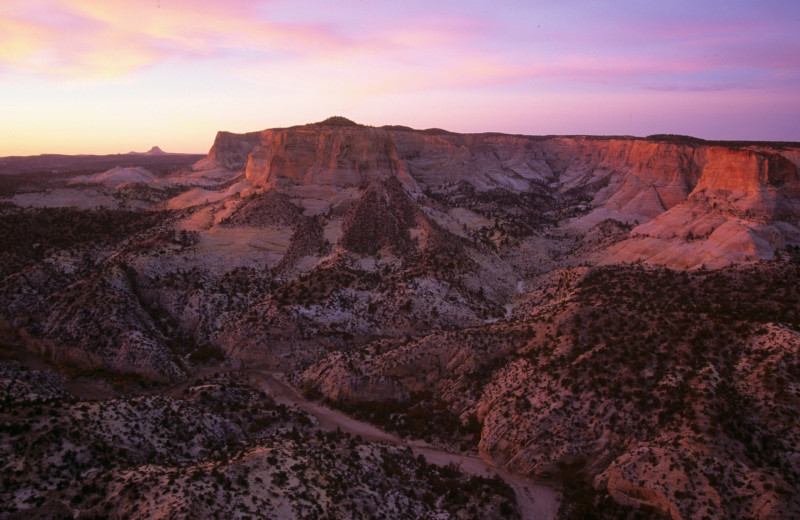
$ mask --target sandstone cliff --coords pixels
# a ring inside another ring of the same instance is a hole
[[[612,259],[627,261],[641,260],[677,268],[718,267],[732,263],[772,258],[776,250],[800,243],[798,226],[800,183],[797,166],[791,159],[798,150],[758,150],[707,144],[697,140],[685,144],[638,138],[540,137],[491,134],[457,134],[441,131],[416,131],[400,127],[364,127],[340,118],[316,124],[241,135],[220,133],[207,160],[244,171],[254,186],[284,190],[309,212],[318,212],[353,199],[370,181],[397,178],[407,191],[419,199],[420,193],[446,195],[465,182],[481,193],[536,193],[550,199],[552,206],[572,207],[577,217],[560,224],[585,233],[607,217],[637,226],[626,241],[609,250]],[[447,227],[446,217],[439,214],[439,222]],[[570,216],[563,211],[558,218]]]

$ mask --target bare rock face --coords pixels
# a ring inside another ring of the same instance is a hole
[[[611,249],[617,259],[633,261],[642,259],[672,267],[693,268],[701,265],[716,267],[760,259],[771,259],[776,251],[800,240],[798,201],[799,183],[797,166],[779,154],[711,147],[703,150],[701,174],[689,196],[680,203],[633,230],[631,239]]]
[[[481,190],[504,188],[514,191],[526,191],[532,182],[547,182],[553,177],[543,157],[543,149],[529,138],[512,136],[466,135],[447,133],[392,131],[390,135],[412,176],[425,188],[436,190],[449,183],[455,184],[465,180]]]
[[[784,186],[795,191],[799,180],[796,166],[789,160],[779,154],[753,151],[749,150],[732,150],[720,147],[710,147],[706,153],[707,161],[703,169],[703,173],[696,187],[696,191],[708,190],[747,194],[756,194],[762,190]]]
[[[236,134],[222,131],[217,134],[213,145],[208,155],[207,159],[232,170],[238,170],[247,164],[248,157],[259,143],[261,136],[261,132],[253,132],[245,134]]]
[[[345,126],[322,124],[276,130],[266,130],[260,134],[260,142],[249,155],[246,167],[247,178],[257,185],[272,186],[281,179],[289,179],[304,185],[347,187],[362,186],[373,180],[383,180],[393,175],[412,186],[413,182],[399,158],[390,135],[385,130],[356,126]]]
[[[561,203],[573,204],[579,216],[565,224],[584,233],[608,217],[637,227],[627,241],[608,251],[614,260],[648,262],[679,268],[695,268],[772,258],[776,250],[800,242],[798,225],[800,182],[792,150],[743,149],[703,143],[697,139],[683,143],[655,139],[563,137],[544,138],[490,134],[461,135],[442,131],[415,131],[400,127],[372,128],[333,119],[317,124],[245,134],[237,141],[234,135],[221,132],[209,156],[218,163],[243,168],[253,185],[282,190],[292,195],[307,212],[325,211],[312,207],[346,207],[360,196],[359,192],[375,181],[395,179],[418,200],[420,191],[441,195],[451,193],[454,186],[466,182],[480,193],[495,193],[503,189],[513,193],[539,193]]]

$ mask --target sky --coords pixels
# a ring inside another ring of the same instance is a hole
[[[338,114],[368,125],[400,124],[416,128],[438,127],[458,132],[498,132],[532,134],[648,135],[658,133],[685,134],[703,138],[800,141],[800,1],[794,0],[614,0],[490,0],[337,0],[1,0],[0,5],[0,156],[48,153],[123,153],[158,146],[170,152],[206,153],[218,130],[241,132],[310,123]]]

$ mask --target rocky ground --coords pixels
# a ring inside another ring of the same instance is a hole
[[[132,514],[97,501],[102,489],[155,516],[181,513],[209,517],[229,505],[245,516],[265,505],[248,499],[259,477],[279,516],[354,515],[392,517],[404,507],[418,515],[474,515],[452,505],[445,489],[403,487],[402,478],[434,472],[400,449],[316,433],[299,412],[278,418],[276,404],[242,389],[191,393],[176,399],[154,394],[192,379],[211,363],[244,370],[254,366],[280,370],[307,395],[399,434],[455,451],[479,449],[482,456],[518,474],[556,479],[562,483],[561,515],[777,518],[798,514],[798,434],[790,418],[798,414],[798,248],[800,244],[800,146],[789,143],[716,143],[670,135],[647,138],[539,137],[366,127],[338,117],[318,124],[237,135],[220,132],[208,156],[192,164],[169,163],[161,169],[133,163],[106,170],[0,175],[0,335],[4,344],[32,355],[61,376],[9,364],[2,368],[8,462],[3,489],[15,509],[69,510],[121,516]],[[515,512],[476,483],[474,504],[477,516]],[[63,391],[90,386],[95,397],[116,391],[116,401],[76,402]],[[364,483],[391,458],[399,465],[371,488]],[[351,473],[352,496],[325,487]],[[50,478],[35,472],[41,459],[62,468]],[[263,457],[278,459],[284,478],[266,470]],[[327,453],[348,470],[314,462]],[[397,500],[377,504],[388,488],[397,488]],[[20,443],[33,442],[42,449],[23,456]],[[76,478],[94,487],[78,495]],[[211,502],[197,498],[216,484]],[[162,498],[155,491],[168,484],[174,490]]]
[[[1,362],[0,446],[2,479],[0,517],[5,518],[202,518],[502,518],[518,518],[513,493],[501,479],[464,475],[455,466],[433,466],[404,448],[371,442],[341,432],[326,432],[315,426],[316,419],[293,407],[278,404],[240,373],[204,377],[189,384],[176,399],[156,394],[97,401],[80,401],[63,391],[63,378],[54,372],[29,370],[17,362]]]
[[[435,333],[400,345],[380,341],[356,352],[331,355],[307,369],[302,379],[307,387],[344,407],[406,435],[427,436],[437,429],[445,438],[478,441],[481,452],[515,472],[559,478],[575,487],[566,489],[567,498],[581,496],[580,483],[621,504],[649,506],[664,515],[675,517],[787,517],[798,508],[796,490],[800,476],[796,446],[800,432],[789,419],[798,413],[797,375],[800,344],[797,283],[800,264],[794,261],[689,273],[635,266],[570,269],[549,277],[522,299],[509,319],[478,328]],[[376,400],[372,388],[386,391]]]

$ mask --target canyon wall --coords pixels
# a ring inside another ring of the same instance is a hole
[[[365,127],[337,117],[317,124],[238,135],[220,132],[206,161],[242,171],[255,187],[287,189],[307,211],[337,204],[347,206],[369,182],[395,177],[419,200],[422,193],[444,194],[466,183],[481,193],[535,193],[552,200],[554,207],[574,206],[576,219],[559,218],[558,227],[586,232],[608,218],[634,227],[627,239],[609,248],[609,261],[645,261],[675,268],[719,267],[732,263],[772,258],[777,250],[800,243],[800,179],[796,162],[797,148],[788,147],[769,149],[739,144],[728,146],[694,140],[686,142],[626,137],[545,137],[493,134],[457,134],[439,130],[416,131],[402,127]]]

